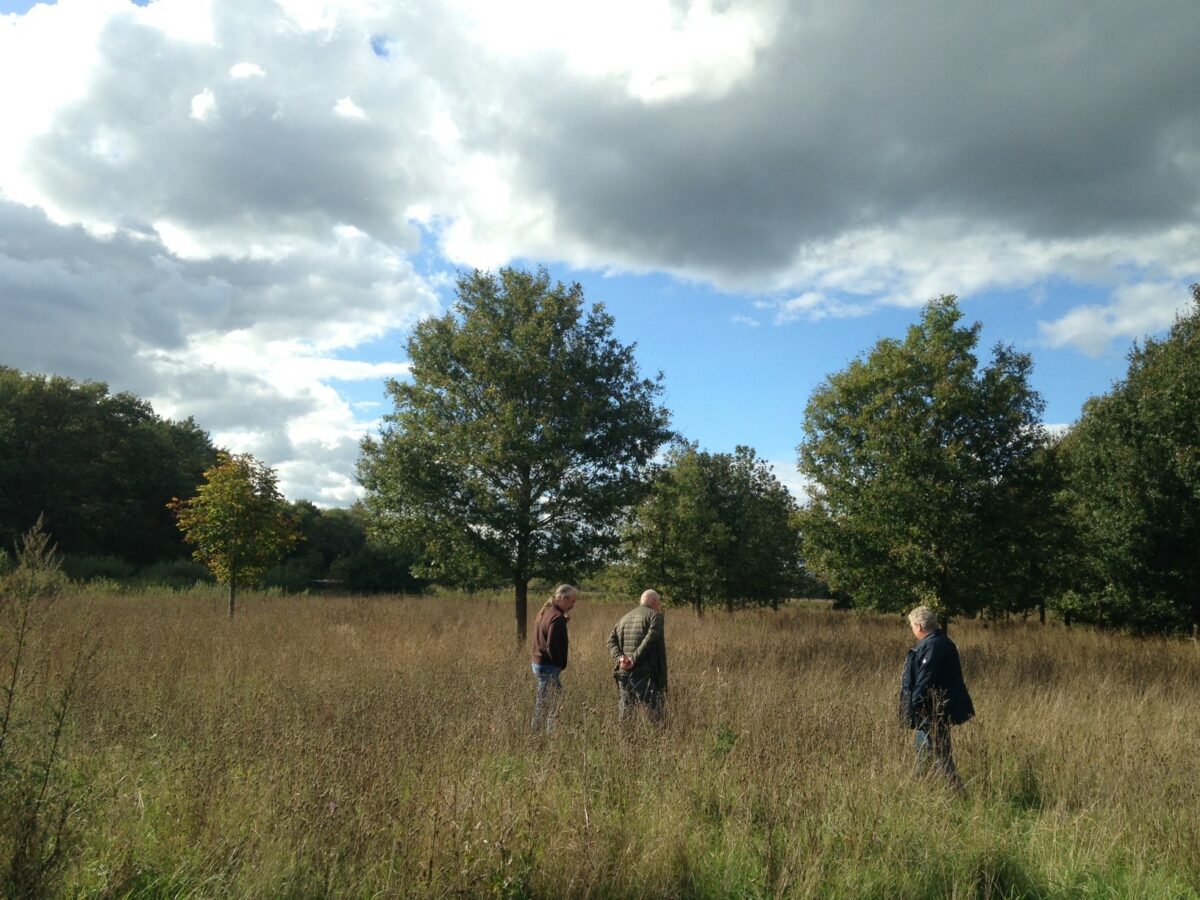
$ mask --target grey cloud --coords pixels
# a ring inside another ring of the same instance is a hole
[[[286,465],[292,477],[280,481],[289,496],[333,504],[347,502],[344,474],[352,471],[358,441],[348,406],[341,425],[349,434],[325,436],[331,447],[292,440],[290,425],[303,416],[331,409],[329,393],[315,379],[282,384],[268,361],[255,359],[257,343],[248,344],[245,357],[205,362],[188,340],[199,332],[221,333],[251,327],[275,339],[319,338],[339,323],[380,315],[393,324],[435,307],[433,295],[407,266],[379,261],[368,250],[340,261],[334,251],[318,261],[306,255],[275,263],[250,260],[182,261],[171,257],[157,241],[118,234],[103,241],[78,226],[56,226],[39,210],[0,200],[0,321],[0,363],[25,370],[107,382],[113,390],[129,390],[152,401],[161,415],[190,416],[215,435],[244,435],[254,446],[231,446],[236,450],[250,449],[271,465]],[[308,276],[319,269],[323,277],[314,286]]]
[[[1035,240],[1106,233],[1144,233],[1194,219],[1200,194],[1198,172],[1179,159],[1200,138],[1200,94],[1195,89],[1195,35],[1200,33],[1200,6],[1190,2],[1159,3],[1153,10],[1115,1],[1083,6],[930,2],[890,6],[864,2],[795,4],[772,45],[760,52],[753,78],[719,100],[679,101],[649,106],[621,94],[614,83],[579,84],[532,65],[500,88],[516,109],[506,138],[517,146],[524,184],[553,196],[560,224],[607,253],[648,265],[690,267],[738,278],[785,266],[800,245],[858,227],[893,224],[906,217],[954,216],[1020,231]]]
[[[323,236],[333,224],[348,223],[395,244],[415,247],[419,236],[396,215],[396,203],[417,194],[425,154],[411,132],[398,142],[394,131],[423,118],[426,103],[419,89],[373,53],[366,37],[350,29],[318,39],[286,26],[279,11],[263,16],[265,6],[215,3],[219,34],[215,45],[179,43],[124,16],[109,22],[99,47],[102,61],[84,98],[58,115],[51,132],[31,144],[27,166],[37,183],[61,205],[77,215],[109,221],[120,215],[151,222],[163,217],[199,231],[263,242],[268,248],[284,234]],[[382,121],[359,122],[336,117],[333,104],[347,94]],[[200,122],[191,117],[191,98],[206,88],[214,94],[217,110],[212,120]],[[237,79],[229,75],[230,66],[249,58],[265,68],[265,77]]]
[[[48,221],[43,212],[0,200],[0,317],[7,323],[0,335],[0,350],[8,364],[37,371],[52,371],[77,377],[115,379],[131,365],[130,358],[141,347],[179,348],[185,341],[184,318],[213,316],[228,302],[229,286],[211,281],[195,281],[182,278],[178,265],[163,256],[161,246],[116,235],[110,240],[99,240],[78,227],[60,227]]]

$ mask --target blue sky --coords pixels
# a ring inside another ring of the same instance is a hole
[[[286,494],[336,506],[354,501],[357,443],[384,411],[383,378],[405,376],[404,340],[415,320],[448,308],[457,271],[538,264],[607,306],[648,374],[661,370],[676,429],[712,451],[750,444],[799,490],[793,461],[810,390],[884,336],[901,336],[931,296],[957,293],[967,320],[983,322],[982,358],[1000,341],[1032,354],[1047,424],[1065,425],[1123,374],[1131,341],[1167,328],[1200,277],[1200,109],[1193,68],[1200,7],[1189,0],[1162,3],[1154,16],[1118,0],[1067,10],[1031,3],[980,6],[929,0],[887,10],[865,0],[747,0],[731,5],[695,0],[377,2],[370,0],[74,0],[37,5],[0,2],[0,316],[0,365],[102,381],[149,398],[161,414],[193,417],[226,447],[254,453],[278,469]]]

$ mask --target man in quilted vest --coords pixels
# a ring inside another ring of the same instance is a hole
[[[634,707],[643,706],[653,722],[661,723],[664,712],[664,703],[668,680],[663,616],[659,594],[653,590],[646,590],[641,596],[639,605],[622,617],[609,636],[608,647],[614,662],[614,675],[619,691],[619,715],[623,722]]]

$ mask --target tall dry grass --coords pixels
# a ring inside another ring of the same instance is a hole
[[[707,615],[669,609],[667,627],[672,686],[667,727],[619,729],[605,638],[624,607],[584,596],[571,618],[571,658],[558,734],[547,740],[528,734],[534,687],[526,653],[511,646],[511,602],[450,597],[386,599],[246,597],[234,622],[224,620],[220,597],[161,595],[91,597],[99,654],[73,709],[67,752],[70,769],[88,787],[60,891],[74,896],[949,897],[1200,896],[1200,655],[1193,643],[1139,640],[1038,625],[955,623],[952,630],[980,716],[955,732],[956,756],[967,786],[961,797],[912,776],[911,734],[895,724],[899,674],[911,636],[898,617],[868,617],[814,608]],[[66,665],[73,648],[49,638],[46,666]]]

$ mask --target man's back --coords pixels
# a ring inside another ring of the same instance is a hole
[[[625,655],[634,663],[627,673],[617,672],[618,676],[647,677],[662,691],[667,688],[667,663],[665,645],[664,618],[661,613],[645,605],[639,605],[623,616],[610,634],[608,645],[615,660]]]

